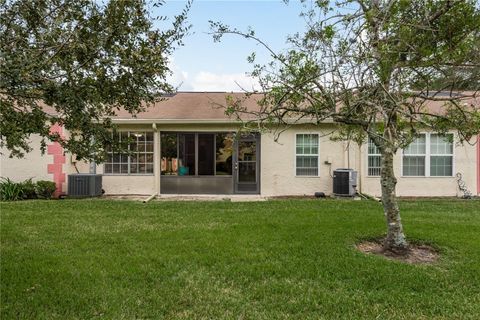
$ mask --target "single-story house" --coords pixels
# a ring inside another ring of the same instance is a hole
[[[368,142],[361,146],[352,143],[330,140],[330,134],[335,130],[336,124],[325,122],[318,126],[308,122],[291,125],[275,141],[273,132],[264,132],[256,134],[238,135],[241,124],[233,118],[226,116],[223,108],[228,94],[242,99],[242,93],[198,92],[179,92],[134,117],[121,112],[113,119],[119,126],[119,140],[131,136],[136,142],[130,145],[132,155],[111,152],[106,162],[95,166],[97,173],[103,174],[103,188],[108,195],[197,194],[257,194],[265,196],[312,195],[316,192],[332,193],[332,171],[338,168],[352,168],[358,172],[357,190],[363,193],[377,196],[381,194],[379,181],[380,157],[374,145]],[[434,132],[424,131],[407,149],[399,151],[395,158],[395,171],[398,178],[397,196],[461,196],[456,177],[456,173],[461,173],[466,186],[475,195],[480,194],[480,148],[477,137],[468,144],[458,145],[455,131],[451,133],[454,143],[450,142]],[[39,150],[39,138],[32,136],[31,141],[34,150],[23,159],[9,158],[8,152],[2,150],[0,176],[19,181],[30,178],[37,180],[51,180],[57,182],[58,192],[67,192],[67,175],[78,172],[89,173],[89,163],[76,161],[74,156],[64,152],[59,143],[51,143],[43,156]],[[256,101],[253,96],[244,101],[246,108],[255,107]],[[63,135],[69,134],[60,127],[56,126],[51,128]]]

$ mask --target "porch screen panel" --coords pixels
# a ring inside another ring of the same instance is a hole
[[[215,138],[214,134],[198,134],[198,175],[214,175],[215,167],[215,149],[214,140]]]
[[[234,141],[234,134],[230,132],[220,133],[189,133],[161,132],[161,175],[188,176],[232,176],[232,161]]]
[[[234,139],[233,134],[229,133],[219,133],[215,135],[215,148],[216,160],[215,175],[232,175],[232,161],[233,153]]]
[[[176,133],[161,133],[161,175],[178,175],[178,143],[177,138],[178,138]]]
[[[257,146],[256,141],[240,141],[238,148],[238,181],[252,183],[256,182],[257,178],[257,159],[256,148]]]
[[[196,160],[195,151],[195,134],[178,134],[178,143],[179,147],[178,152],[178,175],[184,176],[191,175],[195,175],[196,170],[195,165]]]

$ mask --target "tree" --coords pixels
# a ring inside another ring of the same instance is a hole
[[[231,34],[255,40],[269,50],[273,58],[271,63],[264,65],[255,63],[255,53],[247,59],[254,64],[252,75],[259,77],[263,96],[259,103],[259,110],[254,112],[256,122],[266,127],[291,124],[301,119],[308,119],[318,124],[327,119],[331,119],[338,124],[343,137],[364,142],[368,135],[381,152],[381,186],[383,207],[387,226],[387,234],[384,240],[384,250],[400,254],[408,252],[409,246],[404,233],[395,191],[397,180],[394,174],[393,158],[397,151],[411,143],[421,130],[429,129],[444,134],[454,128],[463,143],[480,132],[480,112],[474,100],[480,87],[477,74],[480,67],[480,56],[475,52],[479,42],[480,18],[478,3],[472,0],[425,0],[421,1],[405,0],[347,0],[333,4],[329,1],[318,0],[302,14],[307,22],[306,33],[289,36],[288,41],[292,48],[288,52],[276,53],[256,36],[252,29],[243,32],[219,22],[210,22],[214,39],[220,42],[222,35]],[[438,75],[447,69],[457,71],[466,70],[473,72],[462,72],[464,82],[468,83],[473,92],[456,92],[456,82],[447,77],[442,80],[442,87],[438,86]],[[240,100],[228,99],[226,112],[240,117],[247,111]],[[440,105],[436,110],[429,107],[432,103]]]
[[[161,95],[173,89],[167,82],[169,56],[176,47],[182,45],[182,39],[188,32],[190,26],[185,23],[190,4],[171,21],[164,17],[154,17],[149,12],[150,8],[144,0],[130,0],[102,2],[90,0],[0,0],[0,125],[1,139],[0,146],[10,151],[11,156],[22,156],[31,149],[28,142],[30,135],[37,134],[42,137],[42,148],[44,152],[47,140],[56,141],[79,158],[100,160],[104,156],[103,149],[107,144],[115,143],[110,132],[113,127],[110,119],[119,108],[124,108],[133,115],[145,109]],[[63,138],[49,130],[52,124],[58,124],[68,130],[70,136]],[[159,8],[164,2],[160,0],[151,5]],[[166,30],[159,30],[153,23],[164,25]]]

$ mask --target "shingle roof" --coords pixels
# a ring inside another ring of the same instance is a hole
[[[253,94],[248,96],[244,93],[210,92],[179,92],[162,100],[147,108],[147,110],[138,114],[134,117],[124,110],[117,111],[117,116],[113,118],[117,120],[159,120],[163,122],[174,121],[172,122],[193,121],[211,122],[224,121],[226,122],[235,120],[224,113],[228,97],[241,101],[242,107],[249,111],[255,111],[259,110],[258,102],[263,96],[263,94]],[[445,101],[428,101],[424,106],[432,113],[439,114],[443,113]],[[473,104],[476,108],[480,108],[480,96],[471,99],[471,92],[465,92],[466,98],[459,98],[462,103]],[[436,93],[435,98],[441,99],[448,98],[449,94]],[[254,115],[244,114],[241,117],[245,120],[254,119]],[[457,96],[463,96],[463,93]]]
[[[178,123],[199,122],[234,122],[236,119],[225,114],[228,96],[241,102],[241,106],[248,111],[258,111],[260,107],[257,102],[265,96],[262,94],[255,94],[247,95],[243,93],[236,92],[232,93],[222,92],[178,92],[150,106],[143,112],[138,113],[135,117],[123,109],[118,110],[113,120],[119,122],[141,121],[146,122],[150,122],[156,120],[155,122],[174,122]],[[445,111],[445,101],[429,101],[424,106],[430,113],[441,114]],[[480,109],[480,97],[478,94],[475,98],[471,98],[472,92],[465,92],[466,98],[460,99],[460,102],[470,104]],[[44,111],[51,114],[57,114],[54,108],[42,104]],[[251,120],[256,119],[254,115],[246,114],[242,114],[242,120]],[[440,94],[435,96],[435,98],[448,98],[448,96]]]
[[[234,99],[240,99],[243,107],[250,111],[254,111],[259,109],[258,102],[263,95],[257,94],[247,96],[243,93],[209,92],[179,92],[171,96],[167,96],[164,100],[157,102],[153,105],[148,107],[145,112],[141,112],[135,116],[138,119],[180,120],[232,120],[225,113],[225,108],[227,105],[227,99],[230,95]],[[126,110],[119,110],[115,118],[120,119],[132,119],[132,117]]]

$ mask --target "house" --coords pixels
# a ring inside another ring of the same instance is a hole
[[[380,156],[375,146],[369,142],[359,147],[354,143],[331,141],[330,136],[337,126],[329,121],[317,126],[307,122],[292,125],[280,134],[276,142],[274,132],[264,132],[256,134],[238,134],[241,124],[236,120],[226,116],[223,107],[227,94],[244,99],[242,93],[198,92],[180,92],[133,117],[121,111],[114,120],[119,126],[118,139],[133,138],[135,142],[129,146],[134,155],[121,154],[110,152],[106,163],[96,165],[97,173],[103,173],[103,188],[108,195],[197,194],[259,194],[263,196],[312,195],[316,192],[332,193],[332,171],[337,168],[351,168],[358,171],[358,190],[367,194],[379,196],[381,192],[379,180],[380,166]],[[395,172],[398,179],[397,196],[460,196],[456,175],[460,172],[467,187],[473,194],[480,194],[480,148],[478,143],[459,145],[453,131],[453,143],[433,132],[424,131],[408,148],[397,153],[395,160]],[[64,152],[58,143],[50,143],[44,156],[40,154],[38,138],[32,137],[33,151],[23,159],[8,158],[8,153],[2,155],[0,175],[18,181],[29,178],[54,180],[57,184],[58,192],[67,192],[66,177],[78,171],[88,173],[90,164],[76,161],[74,157]],[[243,102],[247,109],[256,107],[256,98],[252,96]],[[64,135],[63,128],[55,126],[51,129]]]

